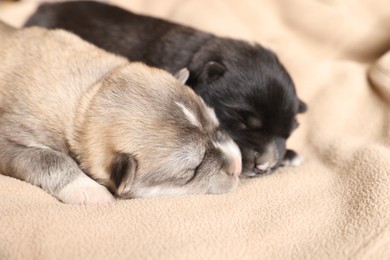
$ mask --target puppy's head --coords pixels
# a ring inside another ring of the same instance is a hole
[[[243,159],[243,174],[250,176],[255,176],[259,174],[268,172],[282,163],[286,152],[286,140],[298,125],[296,118],[297,113],[303,113],[306,109],[306,105],[298,99],[292,80],[274,53],[258,45],[253,45],[237,40],[219,38],[210,40],[195,54],[189,67],[190,75],[189,83],[199,95],[201,95],[207,104],[214,108],[222,127],[230,134],[240,147]]]
[[[190,89],[165,71],[134,63],[116,70],[95,87],[99,90],[83,103],[86,108],[78,129],[78,157],[82,168],[92,177],[108,187],[119,197],[128,198],[164,195],[204,193],[221,193],[233,190],[238,185],[238,176],[241,171],[241,155],[238,147],[227,134],[220,130],[214,111],[206,106],[202,100]],[[186,80],[188,71],[183,71],[176,76],[182,81]]]

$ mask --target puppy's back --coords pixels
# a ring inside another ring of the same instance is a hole
[[[9,129],[13,125],[18,128],[17,123],[29,120],[28,127],[39,132],[45,132],[49,129],[64,135],[68,125],[72,123],[74,115],[68,111],[74,111],[81,94],[116,67],[127,62],[127,60],[108,53],[82,40],[77,36],[62,30],[50,30],[34,27],[18,30],[1,23],[0,28],[1,39],[0,44],[0,109],[8,113],[0,118],[3,125],[9,125]]]

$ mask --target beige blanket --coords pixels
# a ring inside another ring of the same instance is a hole
[[[38,188],[15,179],[0,176],[0,259],[390,259],[390,52],[383,56],[390,47],[390,2],[386,0],[212,0],[116,0],[112,2],[136,11],[163,17],[217,33],[260,42],[276,51],[292,75],[301,98],[309,103],[309,112],[299,117],[301,125],[289,142],[289,146],[301,152],[307,158],[302,166],[295,168],[282,168],[272,175],[243,181],[236,191],[226,195],[201,195],[128,200],[105,206],[78,206],[64,205]],[[16,4],[0,4],[0,18],[19,26],[36,4],[32,0]]]

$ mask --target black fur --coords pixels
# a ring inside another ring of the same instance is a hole
[[[243,155],[243,165],[245,171],[253,171],[258,163],[268,144],[272,141],[278,149],[278,161],[281,162],[285,153],[285,141],[297,125],[296,114],[306,111],[306,105],[298,99],[292,80],[274,53],[258,44],[250,44],[243,41],[221,37],[160,19],[135,14],[113,6],[101,3],[80,1],[49,4],[42,4],[28,21],[25,26],[37,25],[49,28],[62,28],[73,32],[100,47],[112,52],[125,56],[132,61],[142,61],[149,65],[162,68],[174,74],[185,66],[190,70],[190,77],[187,84],[193,88],[208,104],[214,108],[223,128],[227,130],[240,147]]]

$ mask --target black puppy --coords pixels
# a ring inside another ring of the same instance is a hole
[[[27,22],[26,26],[38,25],[48,28],[62,28],[77,34],[86,40],[106,50],[125,56],[132,61],[141,61],[151,66],[159,67],[173,73],[186,66],[190,72],[190,77],[187,83],[214,109],[221,123],[221,127],[227,130],[240,147],[243,158],[243,173],[249,177],[268,172],[276,167],[292,161],[298,157],[295,152],[285,149],[286,140],[297,126],[296,114],[306,111],[306,105],[298,99],[292,80],[274,53],[258,45],[228,38],[224,38],[160,19],[135,14],[111,5],[95,2],[79,1],[48,4],[42,4]]]

